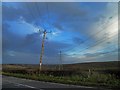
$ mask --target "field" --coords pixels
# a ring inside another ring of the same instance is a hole
[[[72,84],[79,85],[94,86],[98,86],[106,88],[113,88],[115,89],[120,88],[120,75],[119,64],[120,62],[116,61],[112,62],[98,62],[75,64],[65,64],[60,66],[58,65],[44,65],[42,66],[42,70],[39,75],[39,65],[35,65],[15,64],[4,64],[2,67],[2,74],[7,75],[23,78],[36,80],[45,81],[60,83]]]

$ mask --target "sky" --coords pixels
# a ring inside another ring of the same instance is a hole
[[[42,31],[45,30],[52,33],[47,33],[45,41],[44,53],[43,58],[43,64],[57,64],[61,63],[60,58],[60,52],[61,50],[62,62],[64,64],[79,63],[94,62],[117,61],[118,59],[118,3],[116,2],[3,2],[2,5],[2,63],[13,64],[39,64],[41,48],[41,44],[43,35]],[[41,32],[38,31],[40,30]]]

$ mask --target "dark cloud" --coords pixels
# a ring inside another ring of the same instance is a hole
[[[48,3],[49,10],[47,12],[47,4],[45,3],[27,3],[23,2],[25,3],[20,3],[21,7],[20,8],[8,7],[5,5],[3,5],[3,20],[6,21],[11,21],[15,20],[15,21],[20,19],[21,16],[26,22],[34,24],[39,23],[36,25],[40,25],[42,21],[44,22],[47,18],[47,14],[49,14],[51,19],[55,16],[50,16],[54,14],[56,16],[56,20],[52,25],[60,30],[62,30],[64,29],[62,25],[61,25],[58,23],[65,22],[76,21],[78,17],[82,16],[81,17],[81,18],[85,16],[86,15],[86,11],[82,10],[79,5],[80,4],[74,3]],[[38,48],[36,47],[40,46],[41,40],[37,33],[29,34],[24,38],[19,37],[12,33],[8,30],[4,30],[3,35],[3,43],[4,47],[10,47],[12,49],[16,47],[17,50],[19,45],[19,47],[20,52],[21,51],[23,47],[25,51],[26,50],[30,50],[27,48],[32,48],[33,46],[33,50],[35,50],[38,54],[39,50],[34,48]],[[54,43],[52,44],[47,46],[52,46],[56,45],[54,49],[62,47],[62,43],[50,42],[48,43]],[[72,17],[75,16],[75,20],[72,20]],[[64,47],[64,44],[63,45]]]
[[[3,21],[7,21],[11,20],[9,21],[18,20],[20,18],[21,14],[22,14],[26,13],[24,11],[20,9],[17,9],[12,7],[8,7],[4,5],[3,4],[2,13],[3,18],[2,16],[3,20]],[[21,13],[23,12],[24,12],[25,13]]]
[[[79,3],[50,3],[48,4],[50,8],[49,10],[55,13],[56,14],[58,14],[59,18],[58,16],[58,20],[66,22],[73,21],[73,19],[76,20],[76,18],[77,18],[80,17],[78,18],[82,17],[81,18],[85,16],[87,13],[87,12],[82,9],[82,6],[81,8]],[[75,18],[72,18],[74,15]]]
[[[21,63],[25,60],[24,64],[25,63],[30,63],[34,62],[31,60],[37,60],[33,63],[37,63],[39,61],[39,57],[41,49],[41,44],[42,38],[39,33],[35,32],[37,33],[28,34],[24,37],[20,37],[17,35],[12,33],[9,29],[9,25],[5,24],[3,26],[3,30],[2,34],[3,38],[3,63]],[[59,62],[56,60],[59,60],[54,58],[57,56],[58,56],[59,50],[66,48],[68,48],[69,45],[64,43],[56,42],[52,41],[48,41],[46,38],[45,42],[45,46],[44,57],[48,59],[46,60],[49,60],[49,62],[54,62],[52,63]],[[11,56],[11,52],[13,52],[13,56]]]
[[[59,23],[54,23],[54,25],[53,23],[54,27],[58,29],[59,30],[64,30],[63,26]]]
[[[40,35],[42,34],[39,33],[34,33],[30,34],[27,34],[23,43],[23,44],[28,45],[32,44],[38,41],[42,42],[41,41],[41,39],[42,39]]]
[[[39,19],[40,16],[39,16],[38,12],[34,11],[36,10],[34,4],[35,3],[24,3],[26,2],[20,3],[20,7],[18,8],[12,7],[8,7],[8,6],[4,4],[5,3],[4,1],[2,10],[3,21],[14,21],[15,20],[16,21],[22,18],[27,22],[30,23],[34,24],[32,23]]]
[[[79,37],[75,37],[74,39],[73,37],[73,42],[79,45],[85,41]]]
[[[2,39],[3,51],[9,49],[16,49],[20,46],[23,39],[23,38],[18,36],[15,34],[11,32],[10,33],[9,27],[11,27],[7,24],[5,23],[3,24],[2,35]]]
[[[29,22],[27,23],[37,24],[38,26],[44,22],[45,23],[47,23],[48,19],[48,14],[50,20],[49,20],[52,25],[61,29],[62,29],[60,24],[58,23],[65,22],[63,23],[75,22],[79,20],[80,17],[80,20],[84,18],[86,16],[87,12],[82,9],[79,4],[75,3],[44,3],[40,2],[36,3],[32,2],[26,3],[25,2],[20,4],[21,6],[21,8],[8,7],[4,5],[3,6],[3,20],[19,20],[21,16],[25,21]],[[55,16],[56,17],[56,20],[52,22]],[[47,11],[47,4],[49,9]]]

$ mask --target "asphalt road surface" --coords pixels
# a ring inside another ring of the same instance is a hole
[[[71,85],[63,84],[55,83],[47,82],[39,81],[24,79],[14,77],[2,76],[2,89],[4,90],[8,89],[13,90],[11,88],[18,90],[18,88],[22,90],[25,88],[29,90],[58,90],[56,89],[61,90],[65,89],[80,90],[105,90],[107,89],[92,87],[81,86]]]

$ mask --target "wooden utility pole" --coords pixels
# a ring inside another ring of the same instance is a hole
[[[40,56],[40,57],[39,70],[39,74],[41,72],[42,68],[42,59],[44,51],[44,42],[46,38],[46,34],[48,33],[52,33],[50,32],[46,32],[48,31],[44,30],[43,33],[42,46]]]
[[[47,34],[46,30],[44,31],[43,32],[43,33],[42,46],[40,56],[40,60],[39,67],[39,71],[41,71],[42,67],[41,69],[42,63],[42,59],[44,51],[44,43],[46,36],[46,32]]]

